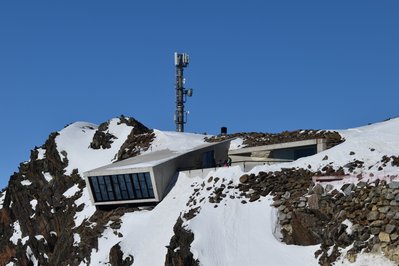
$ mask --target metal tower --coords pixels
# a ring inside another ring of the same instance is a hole
[[[184,132],[184,125],[187,121],[187,112],[184,111],[184,105],[187,96],[191,97],[193,93],[193,89],[185,89],[184,86],[185,80],[183,76],[183,69],[188,66],[189,62],[189,56],[184,53],[175,53],[176,78],[176,110],[174,118],[176,126],[176,132]]]

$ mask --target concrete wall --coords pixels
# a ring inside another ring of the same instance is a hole
[[[214,159],[216,164],[219,160],[223,162],[228,158],[228,151],[230,144],[229,140],[224,142],[218,143],[214,145],[209,147],[205,147],[194,151],[189,152],[178,157],[178,161],[179,171],[182,171],[192,169],[202,169],[203,155],[205,153],[214,150]]]
[[[171,160],[153,167],[153,169],[159,200],[162,200],[165,195],[166,190],[172,179],[175,174],[179,171],[187,169],[190,169],[190,171],[198,171],[202,176],[204,171],[209,172],[202,168],[203,158],[204,153],[210,151],[214,151],[215,163],[219,160],[223,161],[227,159],[227,153],[229,148],[230,142],[228,141],[226,142],[218,143],[212,146],[203,148],[183,154],[174,159]]]
[[[179,158],[176,158],[158,165],[153,167],[153,173],[155,181],[154,187],[157,191],[158,197],[158,201],[162,200],[164,198],[166,190],[172,179],[175,174],[178,167],[178,162]]]

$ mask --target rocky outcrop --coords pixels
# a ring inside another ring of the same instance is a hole
[[[129,135],[127,139],[121,147],[119,151],[117,156],[117,160],[121,160],[132,157],[138,155],[142,151],[148,150],[151,144],[155,137],[153,130],[151,130],[146,127],[138,121],[132,118],[127,118],[123,116],[120,119],[120,123],[124,123],[128,125],[133,127],[133,129]]]
[[[191,232],[186,230],[183,226],[183,220],[179,217],[173,229],[175,235],[171,239],[169,246],[167,246],[167,252],[165,262],[165,266],[195,266],[199,265],[199,261],[194,259],[192,254],[190,250],[190,246],[194,239],[194,234]]]
[[[90,147],[93,149],[98,149],[102,148],[103,149],[107,149],[111,148],[111,144],[113,143],[113,139],[116,139],[116,137],[110,133],[108,131],[109,125],[109,121],[101,124],[99,126],[93,137],[93,139],[91,143],[90,142]]]
[[[123,258],[123,253],[119,244],[119,243],[112,247],[109,254],[110,264],[113,266],[128,266],[132,265],[134,260],[132,256],[129,256],[124,259]]]
[[[37,149],[32,151],[30,161],[20,165],[19,172],[14,174],[10,179],[2,211],[4,217],[10,217],[1,219],[0,226],[0,231],[4,233],[5,238],[0,238],[0,257],[4,258],[0,263],[8,263],[4,254],[8,254],[10,250],[15,249],[15,256],[11,259],[19,265],[28,265],[30,261],[34,258],[42,265],[48,265],[48,258],[51,254],[59,252],[54,244],[57,240],[55,238],[64,240],[67,236],[68,232],[65,228],[71,228],[74,223],[74,198],[67,199],[62,194],[69,188],[76,184],[83,186],[83,181],[75,172],[70,176],[65,176],[64,168],[69,164],[65,153],[62,159],[56,148],[55,138],[59,133],[52,133],[42,147],[45,151],[45,155],[43,159],[38,159],[38,153]],[[20,230],[21,237],[25,240],[14,243],[8,241],[14,233],[18,233]],[[46,173],[52,177],[51,181],[46,180],[44,173]],[[68,250],[67,240],[61,250]],[[30,254],[28,258],[26,254]]]
[[[121,115],[117,124],[125,124],[128,126],[133,127],[131,131],[126,140],[121,147],[117,155],[117,160],[121,160],[135,156],[139,155],[141,151],[145,151],[149,148],[151,143],[155,137],[153,130],[151,130],[135,119]],[[109,133],[109,121],[101,124],[100,125],[94,135],[90,147],[93,149],[107,149],[111,148],[111,145],[116,138],[113,134]]]
[[[67,175],[65,169],[68,165],[68,154],[64,151],[57,151],[56,138],[59,133],[52,133],[44,145],[31,151],[30,161],[20,164],[19,169],[10,179],[0,214],[0,265],[5,265],[11,261],[18,265],[31,265],[34,261],[41,265],[78,265],[82,262],[90,264],[90,255],[93,249],[98,249],[98,239],[106,228],[111,227],[116,235],[124,237],[118,230],[120,226],[120,217],[127,212],[131,212],[137,210],[132,208],[119,208],[105,212],[98,210],[89,218],[84,219],[81,224],[77,224],[76,216],[85,208],[85,203],[78,203],[85,189],[85,182],[76,169]],[[129,261],[133,262],[133,258],[123,260],[116,245],[111,252],[113,262],[117,265],[130,265]],[[123,118],[124,123],[134,124],[131,119]],[[99,141],[101,148],[106,147],[107,142]],[[63,194],[70,189],[75,193],[68,195]],[[143,127],[139,125],[137,129],[140,133]],[[100,126],[102,130],[106,126]]]

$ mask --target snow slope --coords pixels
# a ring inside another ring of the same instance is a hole
[[[302,247],[282,244],[276,238],[275,229],[276,221],[275,208],[270,206],[271,198],[264,198],[260,201],[242,205],[239,201],[230,199],[229,195],[215,208],[214,204],[205,203],[201,206],[201,210],[197,216],[185,224],[194,233],[195,239],[191,249],[195,257],[204,265],[319,265],[313,254],[318,246],[308,247]],[[283,168],[307,168],[311,166],[312,170],[319,170],[326,165],[331,165],[337,168],[357,159],[365,162],[365,167],[358,174],[362,174],[365,179],[383,178],[390,174],[390,180],[398,175],[398,168],[387,165],[382,172],[378,170],[382,156],[399,155],[399,119],[394,119],[389,121],[359,128],[339,131],[346,139],[344,143],[318,154],[309,157],[303,158],[291,163],[285,163],[268,166],[259,166],[252,170],[253,173],[281,170]],[[357,262],[350,265],[396,265],[380,254],[359,254]],[[232,181],[238,185],[238,179],[242,174],[240,170],[222,169],[209,174],[207,178],[212,175]],[[349,265],[347,259],[341,258],[335,265]],[[358,181],[358,178],[349,178],[346,182]],[[198,198],[209,196],[201,194]],[[327,156],[328,160],[322,160]]]
[[[290,163],[283,163],[270,166],[260,166],[255,168],[250,172],[257,173],[260,171],[275,171],[284,168],[303,168],[307,169],[310,164],[312,170],[317,171],[327,165],[331,165],[336,169],[356,160],[364,161],[364,169],[360,172],[356,172],[353,174],[361,174],[368,179],[371,173],[374,175],[374,179],[385,177],[389,175],[398,176],[398,171],[397,167],[393,167],[388,164],[383,170],[379,171],[378,167],[382,165],[381,160],[384,155],[388,156],[399,155],[399,121],[399,117],[391,120],[362,127],[345,130],[337,130],[346,140],[342,143],[332,148],[312,156],[302,158]],[[323,160],[327,155],[328,159]]]
[[[70,174],[76,167],[80,173],[105,165],[112,163],[115,159],[120,148],[127,138],[133,128],[123,123],[118,125],[120,118],[110,120],[108,132],[117,137],[115,138],[109,149],[94,149],[90,148],[90,144],[96,131],[99,126],[85,122],[77,122],[72,124],[61,130],[56,138],[57,149],[60,153],[61,158],[63,158],[62,151],[66,151],[69,162],[66,174]],[[155,138],[150,147],[145,153],[160,150],[169,149],[173,151],[182,151],[191,149],[204,143],[204,135],[187,133],[167,132],[163,132],[158,130],[154,130]]]
[[[195,257],[204,265],[220,266],[249,265],[318,265],[314,255],[317,246],[302,247],[285,245],[279,241],[275,207],[270,207],[271,201],[270,197],[263,198],[258,202],[243,204],[237,199],[233,199],[228,196],[217,206],[206,201],[200,204],[201,210],[193,219],[185,222],[184,226],[193,232],[195,237],[191,250]],[[238,179],[243,173],[239,167],[220,168],[203,179],[199,177],[190,178],[181,173],[176,184],[166,198],[151,211],[145,210],[128,213],[123,216],[121,229],[106,228],[99,240],[98,250],[92,250],[91,265],[109,265],[109,249],[119,242],[123,253],[134,256],[134,265],[164,265],[168,245],[173,234],[173,227],[178,217],[190,208],[186,204],[195,189],[211,176],[219,176],[221,182],[238,184]],[[382,156],[399,155],[399,119],[392,120],[364,127],[338,131],[346,138],[345,142],[324,152],[289,163],[256,167],[250,172],[272,171],[293,167],[318,170],[327,165],[337,168],[357,159],[365,162],[365,167],[358,173],[368,178],[373,174],[374,178],[398,174],[398,167],[386,166],[383,171],[378,171]],[[77,122],[60,131],[56,141],[59,152],[66,151],[69,162],[67,174],[77,167],[80,173],[112,162],[121,146],[129,134],[132,128],[124,124],[118,125],[118,119],[112,119],[109,126],[109,132],[117,137],[109,149],[94,150],[88,147],[98,126],[89,123]],[[189,149],[204,143],[204,136],[195,134],[155,131],[156,138],[147,152],[166,149],[177,151]],[[86,208],[75,216],[75,226],[80,225],[84,219],[90,217],[95,211],[89,200],[86,188],[81,198],[76,201],[77,206],[84,203]],[[382,256],[366,254],[362,254],[355,265],[394,265]],[[74,195],[78,190],[74,187],[65,193],[66,198]],[[237,148],[242,145],[242,140],[236,139],[232,147]],[[210,192],[204,189],[200,197],[207,197]],[[346,265],[346,261],[342,259],[336,265]],[[75,236],[75,245],[79,243],[79,236]],[[231,195],[235,195],[236,191],[230,190]]]
[[[93,265],[107,265],[108,257],[109,250],[112,246],[121,241],[120,245],[122,250],[125,254],[131,254],[134,258],[135,265],[164,265],[166,252],[166,246],[168,245],[173,234],[173,227],[182,209],[184,208],[189,196],[192,192],[190,186],[195,179],[179,178],[175,186],[165,199],[151,211],[142,211],[125,214],[122,218],[123,223],[120,231],[124,236],[122,240],[114,234],[112,229],[107,229],[103,234],[99,241],[99,248],[98,252],[93,251],[91,259]]]

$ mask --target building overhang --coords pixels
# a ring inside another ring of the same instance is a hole
[[[179,169],[187,167],[194,167],[194,164],[187,163],[202,157],[203,153],[211,150],[222,149],[227,159],[228,146],[231,140],[226,140],[218,143],[205,143],[194,148],[183,152],[172,151],[167,149],[151,152],[103,166],[83,173],[89,192],[93,204],[97,206],[114,205],[154,203],[159,202],[164,196],[165,190],[171,179]],[[146,195],[143,193],[139,194],[139,190],[143,191],[152,196],[152,198],[136,196],[139,195]],[[129,196],[129,198],[122,198],[122,192]],[[142,190],[142,183],[143,184],[144,190]],[[126,188],[129,187],[130,191]]]

